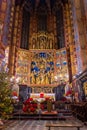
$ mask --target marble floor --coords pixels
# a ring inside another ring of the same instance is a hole
[[[3,130],[47,130],[49,129],[45,127],[46,123],[60,123],[58,122],[62,123],[66,123],[66,124],[70,123],[74,124],[79,123],[83,123],[81,121],[74,119],[76,120],[69,120],[61,121],[55,120],[57,121],[49,120],[50,121],[46,120],[12,120],[8,121],[8,123],[4,126]],[[58,128],[54,127],[56,128],[51,128],[51,130],[77,130],[77,128],[66,128],[68,127],[64,128],[60,128],[62,127]],[[87,130],[87,126],[84,125],[80,130]]]

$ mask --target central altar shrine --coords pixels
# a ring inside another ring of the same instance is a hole
[[[48,49],[38,50],[28,50],[18,49],[17,52],[16,68],[15,72],[16,72],[15,76],[19,78],[20,78],[20,84],[25,85],[25,84],[33,88],[34,87],[41,87],[41,86],[49,88],[50,87],[54,87],[58,85],[62,80],[62,82],[66,82],[68,79],[67,59],[66,50],[64,47],[63,49],[57,50]]]

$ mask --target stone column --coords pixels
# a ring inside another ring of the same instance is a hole
[[[80,49],[82,64],[82,71],[86,69],[87,67],[87,22],[85,12],[84,3],[82,2],[85,2],[81,0],[75,1],[77,0],[74,0],[74,3],[76,12],[77,24],[78,28],[79,40]]]
[[[19,42],[17,41],[19,41],[19,37],[20,33],[18,32],[20,32],[19,27],[19,19],[20,13],[19,9],[20,11],[20,6],[15,6],[15,0],[12,0],[11,14],[10,17],[9,32],[9,40],[8,40],[10,48],[9,61],[9,70],[11,71],[9,71],[13,76],[15,73],[16,64],[16,60],[17,54],[16,55],[17,52],[17,47],[19,46]]]
[[[69,0],[66,4],[65,2],[64,9],[64,20],[65,28],[64,26],[65,30],[65,41],[67,53],[67,58],[69,71],[69,75],[70,79],[69,77],[69,82],[72,82],[72,78],[76,73],[76,64],[77,66],[76,62],[75,53],[76,55],[75,49],[74,36],[73,21],[72,17],[71,4]]]

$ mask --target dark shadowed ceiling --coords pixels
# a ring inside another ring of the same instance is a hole
[[[36,6],[34,5],[40,2],[43,4],[46,2],[48,3],[50,2],[52,6],[56,0],[16,0],[16,4],[19,5],[17,4],[21,4],[25,2],[29,2],[32,3],[32,6]],[[47,1],[48,1],[49,2],[47,2]]]
[[[53,7],[55,3],[55,2],[59,2],[62,1],[60,2],[65,3],[69,0],[16,0],[16,5],[22,5],[26,6],[24,5],[32,6],[33,10],[35,7],[38,7],[38,5],[42,4],[40,5],[44,4],[48,4],[46,5],[50,8],[54,8]]]

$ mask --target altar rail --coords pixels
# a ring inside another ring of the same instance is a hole
[[[79,119],[85,122],[86,120],[87,122],[87,102],[80,102],[82,103],[77,103],[71,104],[71,107],[70,107],[73,114],[75,116]]]

